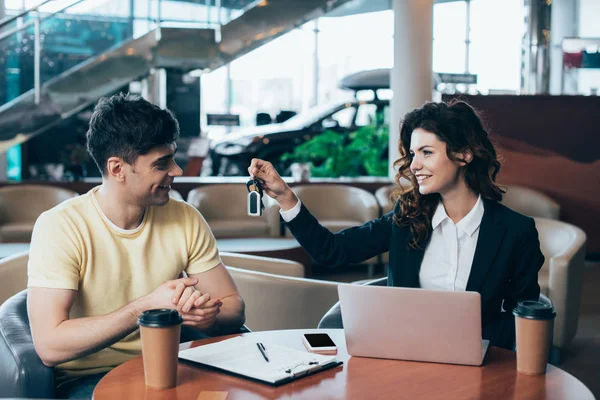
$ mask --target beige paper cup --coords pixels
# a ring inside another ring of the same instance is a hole
[[[556,314],[552,306],[547,304],[536,301],[524,301],[519,303],[512,312],[515,316],[516,338],[517,366],[518,372],[529,375],[540,375],[545,374],[552,338],[553,324]]]
[[[140,330],[142,345],[142,353],[146,386],[159,389],[165,389],[177,386],[177,371],[180,331],[180,325],[184,320],[176,310],[160,309],[156,310],[149,310],[141,314],[138,319],[138,323]]]

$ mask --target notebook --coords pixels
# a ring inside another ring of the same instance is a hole
[[[180,361],[212,368],[235,375],[276,386],[290,382],[304,376],[335,367],[342,364],[335,356],[326,356],[298,350],[284,346],[263,342],[269,362],[267,362],[257,347],[257,341],[247,337],[237,337],[219,342],[180,351],[179,356]]]

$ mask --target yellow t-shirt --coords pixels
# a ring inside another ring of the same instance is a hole
[[[191,274],[201,273],[217,266],[221,262],[216,245],[216,241],[205,220],[194,207],[185,202],[172,199],[163,207],[148,207],[140,226],[133,230],[123,230],[114,225],[102,212],[95,198],[96,187],[86,194],[66,201],[41,215],[35,224],[31,244],[28,268],[28,286],[77,290],[78,296],[70,312],[70,319],[105,315],[121,308],[132,301],[150,293],[165,281],[178,278],[182,271]],[[62,382],[76,376],[93,374],[107,371],[141,353],[141,341],[138,329],[115,344],[90,355],[58,365],[56,369],[57,383]]]

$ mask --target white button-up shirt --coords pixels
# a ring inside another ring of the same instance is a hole
[[[471,270],[479,233],[479,229],[484,213],[483,202],[480,195],[475,205],[469,213],[460,221],[456,224],[449,218],[442,203],[440,202],[432,219],[432,234],[424,255],[420,269],[419,278],[421,288],[428,289],[459,291],[465,291]],[[299,214],[301,207],[301,202],[299,201],[292,209],[280,212],[285,222],[289,222]]]
[[[448,216],[442,203],[440,202],[432,219],[432,232],[430,240],[426,248],[420,270],[419,279],[421,288],[428,289],[458,291],[465,291],[471,270],[479,233],[479,229],[485,209],[480,195],[475,205],[467,215],[456,224]]]

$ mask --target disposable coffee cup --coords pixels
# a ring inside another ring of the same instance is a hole
[[[162,309],[156,309],[143,312],[138,318],[138,323],[140,330],[142,345],[142,353],[146,386],[153,388],[164,389],[175,387],[177,384],[177,371],[180,331],[180,326],[183,321],[182,317],[176,310]]]
[[[518,372],[529,375],[540,375],[545,374],[552,337],[553,324],[556,314],[552,306],[538,301],[524,301],[518,303],[512,312],[515,316],[516,336],[517,368]]]

